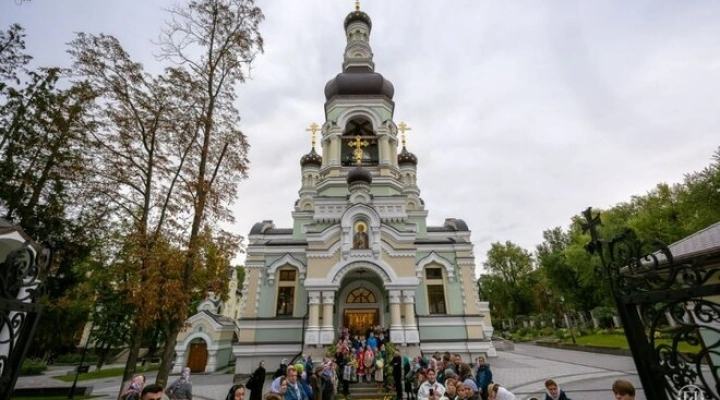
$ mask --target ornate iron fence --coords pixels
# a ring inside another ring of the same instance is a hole
[[[3,241],[3,247],[7,248],[8,242],[17,243],[17,248],[9,252],[5,259],[0,265],[0,400],[10,399],[16,381],[21,368],[22,363],[35,330],[42,308],[41,304],[36,302],[42,289],[42,284],[50,266],[50,249],[36,249],[31,242]]]
[[[599,257],[598,274],[609,280],[618,311],[646,397],[655,400],[696,399],[720,399],[720,382],[718,378],[720,366],[720,262],[709,260],[701,255],[694,257],[685,257],[686,261],[678,262],[667,246],[658,241],[641,241],[629,230],[609,240],[599,238],[598,228],[601,224],[600,215],[594,215],[589,207],[583,214],[585,218],[583,230],[590,233],[591,240],[586,247],[588,252]]]

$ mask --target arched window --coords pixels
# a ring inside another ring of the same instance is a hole
[[[431,264],[425,268],[425,280],[427,297],[427,301],[429,314],[447,314],[447,305],[444,287],[444,281],[445,283],[443,268],[441,265]]]
[[[374,294],[372,292],[365,288],[360,287],[360,288],[355,289],[349,293],[346,299],[346,303],[350,304],[353,303],[376,303],[376,299]]]
[[[294,312],[297,280],[297,270],[288,266],[287,268],[282,268],[277,271],[278,278],[276,304],[276,316],[292,316]]]
[[[371,121],[361,117],[356,117],[348,122],[342,137],[342,142],[341,157],[343,166],[350,166],[357,165],[355,158],[355,150],[357,146],[352,145],[357,142],[359,136],[362,151],[361,166],[373,166],[378,165],[379,161],[378,143]]]

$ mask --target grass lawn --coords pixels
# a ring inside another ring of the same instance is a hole
[[[118,377],[123,376],[124,368],[120,367],[118,368],[104,368],[99,371],[95,371],[87,373],[83,373],[78,376],[78,381],[88,380],[112,377]],[[72,382],[75,377],[75,373],[70,375],[66,375],[54,376],[53,378],[66,382]],[[158,370],[158,366],[154,365],[154,366],[145,367],[145,368],[140,367],[136,369],[136,373],[139,373]]]
[[[576,337],[577,344],[596,346],[600,347],[619,348],[628,349],[629,347],[625,335],[607,334],[594,334],[596,335],[591,335]],[[686,343],[679,343],[679,350],[683,352],[694,353],[700,348],[691,346]],[[656,344],[662,343],[663,344],[671,344],[672,341],[667,339],[663,339],[659,340],[656,340]],[[572,339],[566,339],[565,343],[572,343]]]

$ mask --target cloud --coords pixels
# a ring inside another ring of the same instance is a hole
[[[456,0],[445,3],[398,0],[387,2],[367,0],[362,7],[373,19],[372,43],[377,70],[393,82],[396,90],[395,121],[406,120],[413,128],[409,135],[409,149],[419,156],[419,182],[431,223],[439,225],[448,217],[464,218],[472,230],[479,266],[491,242],[510,240],[532,250],[542,239],[542,230],[569,223],[570,217],[588,206],[606,207],[651,189],[659,181],[681,181],[683,174],[703,168],[718,145],[720,119],[720,25],[716,24],[720,3],[708,0],[692,2],[661,1],[628,3],[618,0],[571,4],[559,1],[519,2]],[[272,218],[278,226],[291,227],[291,212],[300,184],[299,158],[309,150],[309,135],[304,130],[312,121],[323,122],[324,84],[340,71],[344,46],[343,18],[352,8],[352,1],[305,0],[301,2],[259,0],[267,18],[261,28],[266,41],[266,52],[257,61],[250,80],[239,88],[242,128],[251,140],[251,177],[240,185],[234,228],[246,235],[254,222]],[[68,63],[63,47],[75,31],[108,32],[117,35],[129,50],[148,65],[153,65],[151,39],[156,37],[170,1],[97,2],[89,0],[37,1],[17,6],[4,2],[0,11],[1,23],[20,22],[28,28],[30,50],[42,64]]]

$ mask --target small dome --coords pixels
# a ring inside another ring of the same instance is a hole
[[[371,19],[368,14],[362,11],[354,11],[348,14],[344,21],[344,27],[347,31],[348,26],[353,22],[358,21],[364,22],[371,31],[372,27],[372,23]]]
[[[317,153],[313,147],[309,153],[301,157],[300,162],[301,167],[313,165],[319,167],[322,165],[322,157]]]
[[[417,156],[412,153],[408,152],[405,146],[403,146],[403,148],[401,152],[397,157],[399,166],[400,165],[405,164],[411,164],[416,166],[418,162],[418,160]]]
[[[355,182],[364,182],[368,184],[372,184],[372,175],[370,171],[359,166],[349,172],[347,177],[347,181],[348,185],[349,185]]]
[[[374,72],[368,67],[349,67],[346,71],[339,74],[328,82],[325,87],[325,96],[328,101],[335,96],[350,96],[354,95],[367,96],[385,96],[392,100],[394,93],[394,87],[390,81],[384,78],[381,74]]]

